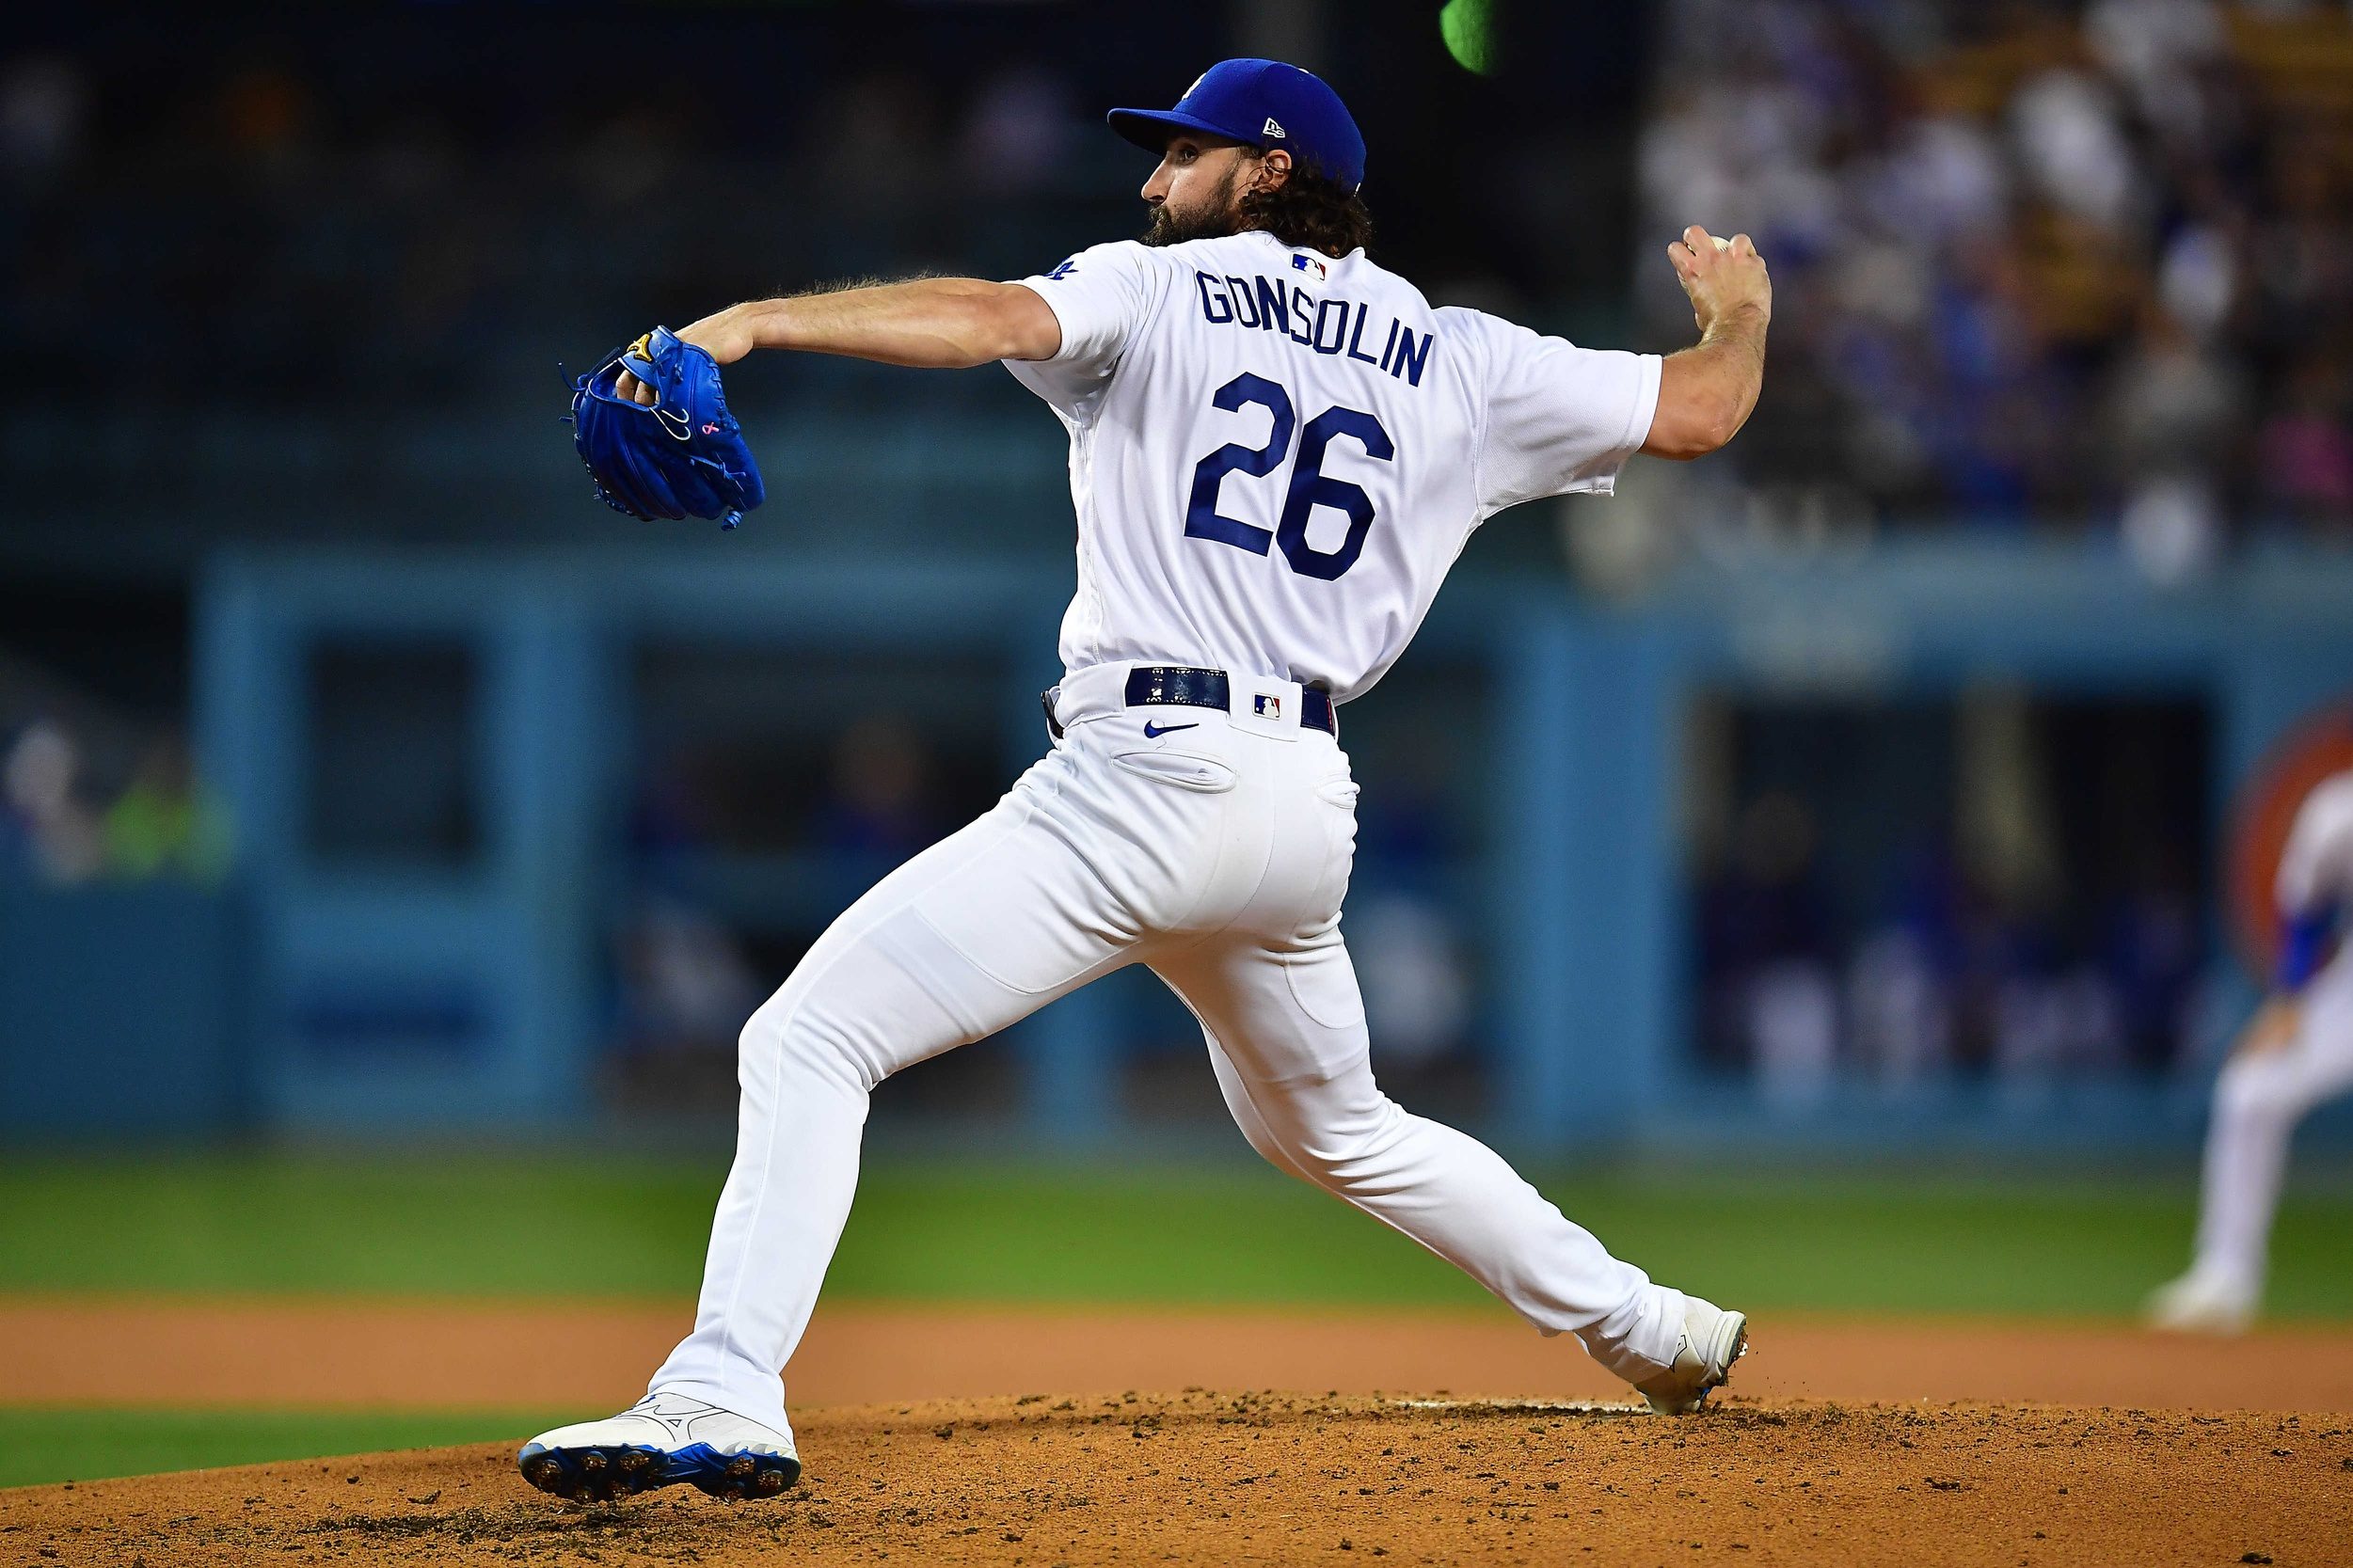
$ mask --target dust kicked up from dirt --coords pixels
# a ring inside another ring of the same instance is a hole
[[[564,1505],[528,1489],[503,1446],[314,1461],[0,1493],[0,1564],[492,1564],[1020,1563],[2318,1563],[2353,1561],[2353,1419],[2328,1416],[2011,1406],[1725,1402],[1693,1419],[1668,1421],[1609,1406],[1190,1392],[1182,1395],[1014,1399],[819,1410],[803,1422],[803,1485],[775,1501],[725,1506],[679,1488],[612,1505]]]

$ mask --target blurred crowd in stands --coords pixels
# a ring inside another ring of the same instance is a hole
[[[92,747],[71,727],[44,717],[0,733],[0,882],[61,887],[97,881],[140,881],[166,878],[208,885],[219,882],[228,871],[230,846],[225,817],[207,799],[192,776],[185,739],[171,728],[116,740],[135,749],[93,768]]]
[[[1804,801],[1775,792],[1747,804],[1732,853],[1702,886],[1697,918],[1701,1053],[1710,1067],[1749,1074],[1766,1095],[1803,1105],[1846,1079],[1901,1088],[1960,1076],[2026,1085],[2123,1072],[2155,1074],[2194,1064],[2210,1030],[2206,931],[2186,877],[2157,878],[2122,889],[2064,889],[2074,897],[2025,905],[1963,876],[1948,854],[1923,847],[1886,867],[1882,904],[1860,923],[1843,918],[1817,860],[1819,826]]]
[[[2212,972],[2213,845],[2203,782],[2204,727],[2193,706],[2127,703],[2052,704],[1989,688],[1948,706],[1702,709],[1694,800],[1693,927],[1699,1053],[1712,1069],[1748,1074],[1769,1097],[1802,1105],[1846,1079],[1901,1088],[1962,1076],[2021,1087],[2120,1073],[2155,1074],[2193,1066],[2218,1037]]]
[[[1825,534],[1876,521],[2068,529],[2119,522],[2137,559],[2159,579],[2193,576],[2237,534],[2295,534],[2353,543],[2353,26],[2343,5],[2213,4],[2206,0],[2094,0],[2077,5],[1898,0],[1677,0],[1668,8],[1640,159],[1644,215],[1638,290],[1646,319],[1669,341],[1690,316],[1651,241],[1690,222],[1753,234],[1773,270],[1777,296],[1767,397],[1732,453],[1755,524]]]
[[[493,35],[467,60],[434,60],[445,44],[427,28],[357,25],[327,38],[126,26],[77,51],[21,52],[0,68],[0,317],[12,340],[47,364],[46,396],[100,400],[114,410],[192,407],[210,401],[276,409],[368,408],[430,383],[444,405],[549,391],[555,356],[610,346],[571,338],[583,319],[618,324],[818,278],[944,267],[1016,275],[1052,264],[1066,239],[1041,216],[1089,198],[1133,227],[1132,158],[1089,125],[1066,74],[1075,60],[812,58],[801,18],[778,16],[770,55],[707,62],[724,79],[656,107],[613,86],[611,59],[558,44],[525,71],[502,72],[500,58],[532,40]],[[367,56],[379,42],[397,70]],[[900,377],[893,395],[924,392]]]
[[[713,125],[714,99],[676,94],[657,108],[624,90],[626,73],[552,67],[497,102],[496,65],[432,67],[430,35],[411,30],[396,47],[409,73],[354,80],[364,26],[340,51],[199,37],[161,62],[132,47],[87,61],[66,53],[21,55],[0,70],[0,182],[6,186],[7,330],[51,367],[49,391],[135,409],[221,400],[265,408],[370,407],[428,384],[440,403],[477,404],[555,388],[555,355],[580,356],[611,345],[567,340],[582,318],[622,323],[813,277],[948,264],[1051,265],[1048,237],[1010,247],[993,221],[1069,171],[1064,150],[1079,119],[1061,79],[1023,66],[982,71],[954,113],[917,71],[879,64],[827,81],[781,50],[761,103],[798,102],[773,124]],[[950,199],[968,182],[986,200]]]
[[[2121,527],[2153,574],[2191,577],[2240,535],[2353,541],[2353,26],[2343,5],[2156,0],[1677,0],[1644,11],[1650,36],[1606,40],[1648,83],[1649,109],[1593,124],[1594,85],[1567,44],[1599,24],[1592,6],[1528,36],[1580,89],[1532,107],[1509,79],[1482,83],[1444,64],[1430,39],[1386,58],[1336,37],[1334,71],[1360,100],[1382,161],[1372,186],[1384,255],[1434,292],[1594,338],[1667,347],[1688,339],[1688,314],[1658,251],[1689,220],[1756,234],[1777,282],[1773,372],[1758,417],[1728,457],[1693,478],[1727,490],[1715,527],[1826,535],[1881,526]],[[656,107],[607,85],[610,59],[653,40],[690,51],[717,16],[606,17],[557,40],[522,12],[477,15],[461,57],[411,12],[360,9],[334,25],[99,27],[83,45],[21,51],[0,68],[0,320],[53,407],[103,404],[120,465],[222,404],[288,416],[405,406],[429,384],[440,407],[513,407],[549,396],[556,357],[593,355],[628,322],[815,279],[941,267],[1013,277],[1137,223],[1136,156],[1094,121],[1105,93],[1175,89],[1088,7],[910,8],[900,55],[874,59],[852,7],[732,18],[702,42],[712,90]],[[876,377],[835,363],[795,368],[816,396],[962,414],[1021,401],[1003,378]],[[313,460],[321,434],[299,422],[278,429],[270,467]],[[1638,261],[1630,281],[1584,272],[1596,236]],[[56,444],[36,407],[11,421],[28,462]]]

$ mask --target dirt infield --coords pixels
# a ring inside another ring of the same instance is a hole
[[[608,1411],[628,1403],[692,1319],[692,1304],[235,1302],[0,1297],[0,1343],[40,1347],[40,1354],[0,1355],[0,1403]],[[1567,1340],[1545,1340],[1504,1313],[993,1308],[844,1304],[821,1308],[788,1381],[794,1409],[1054,1391],[1057,1396],[1200,1386],[1569,1400],[1621,1399],[1624,1390]],[[1753,1399],[2040,1402],[2069,1406],[2353,1412],[2353,1330],[2275,1328],[2234,1341],[2177,1339],[2113,1324],[1791,1318],[1759,1314],[1737,1387]]]
[[[1730,1400],[1693,1421],[1659,1421],[1607,1403],[1624,1393],[1575,1349],[1496,1315],[842,1307],[822,1312],[790,1380],[808,1480],[786,1499],[731,1509],[679,1491],[599,1509],[560,1504],[523,1486],[507,1446],[374,1456],[0,1492],[0,1565],[241,1563],[644,1565],[710,1562],[1560,1562],[2319,1563],[2353,1561],[2353,1333],[2278,1329],[2230,1343],[2163,1338],[2115,1326],[1761,1319]],[[628,1402],[690,1316],[686,1306],[0,1300],[0,1338],[46,1354],[0,1358],[0,1403],[610,1409]],[[1236,1387],[1312,1389],[1303,1395],[1207,1393]]]
[[[1176,1396],[1006,1400],[823,1410],[803,1422],[810,1478],[784,1499],[732,1507],[674,1491],[607,1507],[561,1504],[526,1489],[502,1446],[300,1463],[0,1493],[0,1562],[29,1564],[392,1564],[933,1563],[2331,1563],[2353,1558],[2353,1423],[2286,1414],[2213,1416],[1977,1405],[1906,1407],[1734,1402],[1683,1422],[1589,1407],[1290,1398],[1192,1392]]]

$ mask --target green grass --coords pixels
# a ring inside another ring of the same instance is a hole
[[[0,1162],[0,1291],[670,1297],[692,1293],[723,1169],[696,1164],[563,1158],[253,1156]],[[2130,1313],[2146,1289],[2182,1265],[2191,1220],[2192,1189],[2182,1181],[1931,1179],[1888,1171],[1741,1178],[1721,1172],[1676,1177],[1565,1174],[1537,1182],[1571,1216],[1658,1277],[1763,1309],[2102,1315]],[[1441,1262],[1328,1197],[1256,1166],[1082,1166],[881,1163],[870,1167],[828,1284],[830,1299],[1466,1307],[1487,1298]],[[2280,1217],[2272,1306],[2282,1316],[2353,1319],[2353,1197],[2294,1195]]]
[[[329,1158],[308,1155],[224,1155],[145,1160],[0,1160],[0,1291],[663,1297],[692,1292],[723,1170],[717,1164],[507,1157]],[[1537,1182],[1566,1212],[1658,1276],[1759,1310],[2122,1315],[2183,1261],[2195,1194],[2185,1180],[1927,1179],[1895,1170],[1761,1176],[1557,1173]],[[828,1299],[1472,1307],[1487,1299],[1448,1266],[1326,1196],[1253,1166],[1113,1166],[885,1162],[870,1166],[828,1285]],[[537,1416],[0,1409],[0,1486],[523,1436],[548,1423]],[[2279,1220],[2271,1306],[2279,1316],[2353,1321],[2353,1196],[2292,1195]]]
[[[518,1443],[556,1418],[516,1413],[419,1414],[89,1409],[47,1410],[0,1408],[0,1487],[5,1487],[495,1440]]]

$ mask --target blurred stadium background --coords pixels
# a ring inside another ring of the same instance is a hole
[[[1689,468],[1637,463],[1616,500],[1537,504],[1481,531],[1410,657],[1345,720],[1365,797],[1349,927],[1392,1093],[1499,1139],[1620,1249],[1761,1307],[2120,1314],[2183,1259],[2206,1088],[2263,972],[2263,806],[2353,738],[2353,26],[2344,5],[1780,0],[1505,7],[1493,75],[1461,69],[1426,2],[1267,0],[1216,7],[910,0],[904,4],[363,4],[299,9],[80,7],[13,18],[0,79],[0,315],[10,345],[0,558],[0,1277],[5,1291],[688,1294],[732,1135],[734,1033],[830,918],[884,869],[985,807],[1032,756],[1071,566],[1062,436],[1010,378],[772,357],[730,377],[773,499],[740,532],[643,527],[597,507],[568,450],[557,367],[740,296],[923,268],[1016,277],[1141,224],[1137,153],[1099,127],[1109,103],[1168,102],[1217,56],[1277,54],[1326,72],[1366,127],[1380,258],[1430,291],[1592,343],[1671,350],[1690,325],[1660,251],[1686,221],[1756,235],[1779,295],[1765,402],[1729,452]],[[874,1111],[875,1174],[836,1278],[851,1298],[1465,1302],[1465,1289],[1395,1240],[1243,1163],[1184,1010],[1132,974],[887,1085]],[[2353,1318],[2346,1117],[2313,1124],[2282,1227],[2273,1305],[2294,1316]]]

